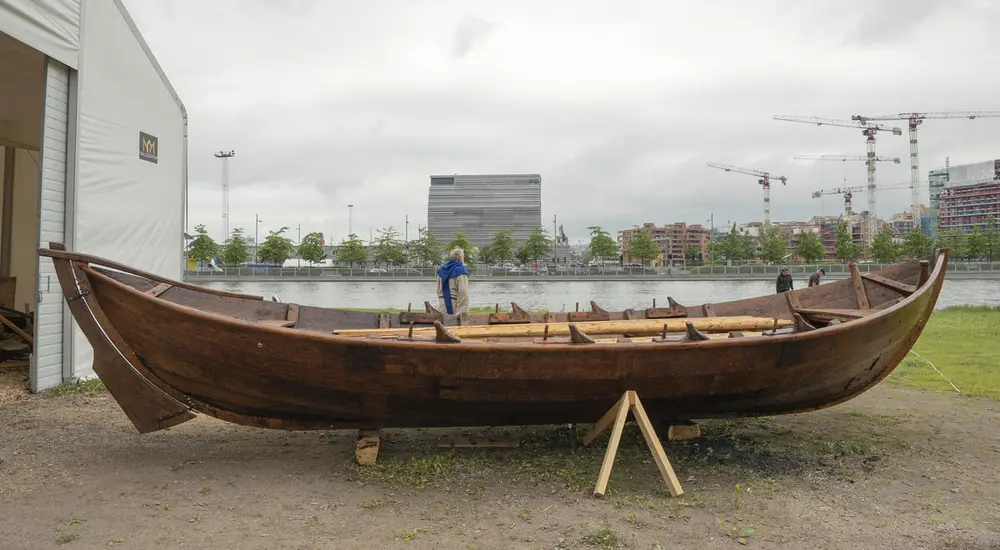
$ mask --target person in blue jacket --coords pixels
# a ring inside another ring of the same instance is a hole
[[[449,255],[449,260],[437,269],[437,289],[440,305],[440,309],[449,315],[467,315],[469,310],[469,275],[464,262],[464,251],[460,248],[454,248]]]

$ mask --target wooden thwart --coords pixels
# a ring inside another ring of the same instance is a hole
[[[161,295],[174,286],[172,284],[164,283],[160,283],[146,292],[153,297],[157,297]]]
[[[869,309],[807,309],[803,308],[795,311],[807,319],[813,319],[827,322],[833,319],[846,320],[858,319],[876,313],[877,310]]]
[[[868,280],[881,286],[895,290],[908,296],[916,291],[916,286],[904,283],[873,273],[867,273],[862,275],[863,278]]]
[[[682,496],[683,491],[656,433],[635,391],[627,390],[619,400],[584,436],[583,444],[588,445],[608,427],[612,428],[611,435],[594,492],[595,496],[603,496],[606,490],[628,412],[631,410],[649,448],[666,485],[672,496]]]

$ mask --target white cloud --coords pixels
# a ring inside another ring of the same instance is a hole
[[[425,224],[428,177],[431,173],[540,172],[543,177],[543,223],[558,215],[572,241],[585,238],[587,225],[599,224],[613,230],[645,221],[745,221],[762,217],[761,191],[754,178],[710,169],[708,160],[787,174],[789,185],[772,188],[772,219],[797,219],[840,210],[840,197],[810,198],[815,189],[865,183],[864,163],[802,162],[791,157],[803,153],[865,154],[860,130],[772,121],[774,113],[837,118],[918,110],[997,109],[993,92],[1000,84],[993,56],[1000,43],[991,26],[1000,9],[988,1],[940,2],[926,0],[791,2],[607,2],[340,1],[182,0],[155,3],[126,0],[127,6],[187,106],[190,116],[191,225],[203,223],[221,237],[221,166],[211,153],[231,147],[231,227],[252,228],[254,212],[263,218],[262,230],[299,224],[339,239],[347,232],[347,203],[354,203],[354,227],[360,235],[383,225]],[[920,132],[921,173],[944,164],[997,158],[1000,119],[926,121]],[[878,165],[879,182],[908,181],[908,139],[904,136],[879,135],[878,154],[902,157],[903,163]],[[886,190],[879,193],[878,212],[886,214],[907,208],[908,190]],[[855,209],[864,209],[864,196],[855,195]]]

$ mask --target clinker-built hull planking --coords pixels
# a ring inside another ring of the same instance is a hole
[[[571,343],[565,338],[447,343],[417,337],[388,339],[330,334],[346,328],[378,328],[380,316],[371,313],[285,304],[166,280],[98,258],[67,252],[57,243],[39,253],[52,257],[73,315],[95,349],[95,370],[140,432],[162,429],[193,418],[192,410],[240,424],[281,429],[319,429],[546,424],[595,421],[628,390],[637,390],[649,415],[669,420],[795,413],[830,406],[856,396],[886,377],[912,348],[936,303],[947,266],[947,251],[936,252],[933,263],[909,261],[875,273],[789,293],[687,308],[685,318],[749,316],[791,320],[797,310],[815,326],[776,330],[770,335],[708,340],[630,341],[626,337],[614,343]],[[647,311],[605,312],[610,319],[643,318]],[[549,315],[545,322],[566,322],[566,313]],[[830,315],[843,317],[844,322],[823,326]],[[472,323],[487,323],[486,316],[473,316]],[[98,269],[102,265],[132,274]]]

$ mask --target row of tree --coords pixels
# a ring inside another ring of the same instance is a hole
[[[504,230],[497,233],[489,245],[479,249],[473,246],[465,233],[457,232],[449,243],[441,243],[425,228],[420,228],[417,240],[404,243],[396,229],[392,226],[378,230],[378,237],[371,242],[371,258],[377,266],[383,264],[388,267],[410,263],[423,266],[438,264],[448,252],[456,247],[464,250],[466,263],[472,265],[481,262],[488,264],[504,263],[515,259],[524,264],[550,256],[553,242],[543,227],[536,227],[529,235],[525,242],[519,246],[513,238],[513,230]],[[307,233],[297,246],[285,234],[288,226],[270,232],[257,249],[256,262],[278,266],[298,254],[299,258],[311,264],[320,263],[328,258],[324,245],[324,235],[320,232]],[[203,225],[196,225],[194,237],[188,247],[188,257],[200,261],[220,260],[226,266],[237,266],[251,261],[250,248],[241,228],[234,229],[226,243],[221,245],[212,239]],[[369,247],[355,234],[350,234],[335,249],[335,260],[351,266],[364,263],[369,257]]]
[[[933,253],[934,248],[948,248],[951,256],[957,258],[994,260],[1000,256],[1000,226],[989,219],[986,230],[976,227],[969,236],[959,231],[949,231],[941,234],[936,241],[919,230],[915,229],[905,235],[901,244],[897,244],[891,226],[885,224],[874,237],[868,250],[854,240],[849,223],[842,220],[835,232],[834,256],[844,262],[853,262],[865,255],[878,263],[890,263],[902,258],[923,258]],[[793,252],[790,248],[788,236],[772,224],[766,223],[762,226],[757,242],[746,232],[739,232],[734,224],[726,236],[716,239],[711,245],[710,255],[714,259],[741,261],[757,258],[770,263],[780,263],[791,253],[808,263],[815,263],[827,257],[825,247],[818,234],[811,232],[803,233]]]

